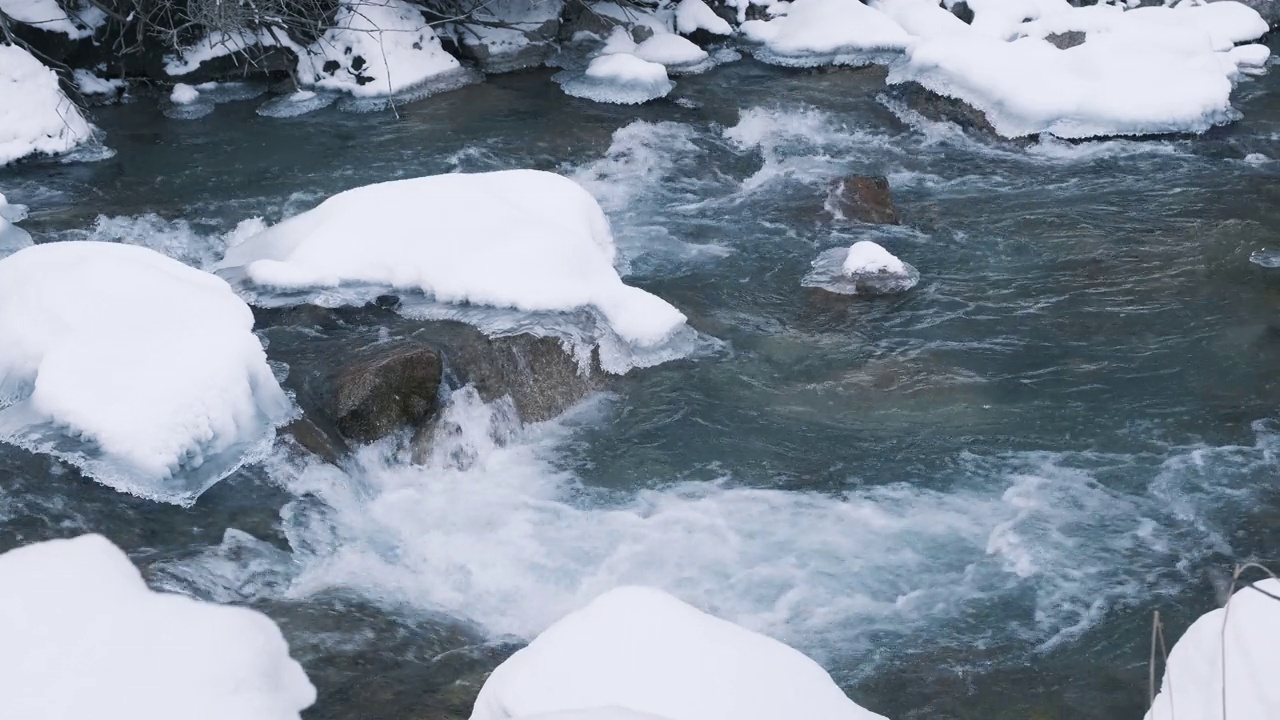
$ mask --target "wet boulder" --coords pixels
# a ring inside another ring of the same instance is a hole
[[[899,224],[900,220],[892,195],[888,180],[882,176],[868,176],[854,175],[841,180],[833,190],[828,207],[838,219],[875,224]]]
[[[417,428],[429,422],[436,412],[443,367],[440,353],[431,346],[415,343],[390,343],[367,349],[337,372],[332,381],[332,410],[336,425],[342,437],[359,442],[371,442],[402,428]]]

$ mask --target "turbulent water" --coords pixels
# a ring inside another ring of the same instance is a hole
[[[32,208],[25,226],[39,241],[87,237],[145,244],[198,266],[218,258],[236,224],[259,215],[271,223],[348,186],[429,173],[523,167],[557,170],[588,186],[609,213],[631,281],[686,312],[707,348],[693,357],[633,372],[558,420],[522,428],[509,407],[455,391],[432,456],[415,466],[380,445],[361,450],[342,471],[283,452],[218,484],[191,509],[157,505],[106,490],[48,459],[0,446],[0,550],[44,538],[98,530],[128,549],[155,586],[263,609],[279,621],[322,695],[308,718],[465,717],[478,680],[508,653],[571,608],[620,583],[654,584],[710,611],[789,642],[817,658],[859,703],[894,718],[1141,718],[1145,701],[1150,614],[1161,609],[1175,632],[1216,603],[1233,561],[1280,556],[1280,413],[1280,274],[1248,261],[1253,252],[1280,247],[1280,76],[1247,80],[1236,92],[1244,120],[1199,138],[1005,144],[918,117],[884,94],[883,71],[791,72],[744,61],[680,81],[671,101],[619,109],[563,96],[545,71],[504,77],[377,115],[324,110],[293,119],[257,116],[261,99],[225,104],[199,121],[166,120],[150,99],[98,112],[115,157],[90,164],[33,163],[0,172],[0,191]],[[849,300],[800,287],[815,256],[860,239],[874,239],[920,270],[921,284],[901,297]],[[900,228],[835,224],[825,208],[833,181],[854,172],[887,175],[905,220]]]

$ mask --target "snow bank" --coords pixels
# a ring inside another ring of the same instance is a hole
[[[976,15],[972,26],[957,25],[948,12],[924,0],[880,0],[879,8],[916,35],[903,60],[890,67],[889,83],[917,82],[937,94],[958,99],[982,111],[998,133],[1012,138],[1046,132],[1064,138],[1202,131],[1237,117],[1229,102],[1233,84],[1242,73],[1266,63],[1261,48],[1233,49],[1233,43],[1256,39],[1268,30],[1258,13],[1236,2],[1218,2],[1203,6],[1149,7],[1127,10],[1114,4],[1075,8],[1063,0],[981,0],[970,4]],[[1085,34],[1083,43],[1062,50],[1044,38],[1068,32]]]
[[[0,44],[0,127],[0,166],[37,153],[58,154],[69,151],[93,137],[94,129],[59,87],[57,75],[26,51],[15,46]]]
[[[438,38],[417,7],[401,0],[346,0],[340,6],[332,28],[314,43],[300,52],[298,76],[302,84],[321,89],[346,92],[361,98],[392,96],[410,90],[431,92],[448,90],[473,81],[474,77],[462,67],[456,59],[442,48]]]
[[[348,190],[231,248],[215,270],[245,287],[259,302],[278,303],[271,290],[295,293],[282,302],[296,302],[298,293],[324,291],[324,301],[362,303],[389,289],[420,291],[438,302],[556,313],[589,310],[597,314],[625,342],[642,347],[656,346],[683,327],[685,316],[660,298],[623,283],[614,267],[616,250],[607,220],[593,196],[569,178],[529,169],[478,174],[451,174],[387,182]]]
[[[676,31],[682,34],[691,34],[699,30],[703,30],[713,35],[727,36],[732,34],[732,28],[729,23],[718,15],[702,0],[681,0],[676,7],[675,14]]]
[[[762,46],[755,53],[761,61],[785,66],[810,67],[825,65],[845,65],[858,66],[885,61],[905,48],[911,39],[905,30],[882,12],[857,0],[795,0],[785,15],[769,20],[753,20],[742,23],[740,29],[747,39]]]
[[[27,720],[174,720],[298,720],[300,711],[313,703],[317,693],[299,664],[290,657],[285,640],[271,619],[250,609],[204,603],[187,597],[150,591],[126,555],[100,535],[86,535],[73,539],[42,542],[0,554],[0,668],[0,717]]]
[[[0,10],[14,20],[31,25],[45,31],[65,34],[69,39],[76,40],[89,37],[106,22],[107,16],[105,12],[89,3],[71,1],[66,4],[74,7],[70,13],[56,0],[0,0]]]
[[[1273,720],[1280,709],[1280,651],[1280,580],[1268,579],[1238,590],[1232,597],[1227,607],[1214,610],[1200,617],[1176,643],[1169,656],[1160,692],[1146,718],[1155,720]]]
[[[702,612],[657,589],[624,586],[607,593],[557,622],[493,671],[478,697],[470,720],[502,720],[599,707],[600,715],[585,714],[580,717],[620,719],[639,713],[675,720],[776,720],[783,717],[810,720],[884,720],[850,701],[816,662],[784,644]]]
[[[822,253],[812,264],[812,270],[802,281],[802,286],[819,288],[840,294],[870,295],[903,292],[918,284],[919,272],[912,266],[899,259],[877,243],[870,241],[858,241],[848,248],[836,248]]]
[[[92,96],[99,100],[116,98],[122,94],[126,88],[126,84],[124,80],[116,78],[108,79],[102,78],[85,69],[76,69],[73,73],[73,78],[77,88],[81,94],[87,97]]]
[[[164,69],[167,74],[174,77],[186,75],[198,69],[203,63],[255,47],[284,47],[300,54],[303,50],[291,40],[283,28],[260,28],[255,30],[245,29],[230,32],[214,31],[198,38],[195,42],[165,57]]]
[[[274,427],[290,418],[292,404],[272,375],[259,339],[252,333],[253,315],[223,280],[141,247],[98,242],[59,242],[27,247],[0,261],[0,440],[65,459],[107,486],[146,498],[186,505],[269,443]]]

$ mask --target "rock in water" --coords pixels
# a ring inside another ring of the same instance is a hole
[[[851,176],[839,182],[833,191],[829,206],[830,211],[839,219],[876,224],[900,224],[900,219],[891,192],[888,180],[882,176]]]
[[[334,414],[338,429],[344,437],[359,442],[372,442],[402,427],[417,428],[429,421],[435,415],[442,372],[441,357],[433,347],[415,344],[389,344],[389,346],[374,346],[361,357],[338,372],[334,380]]]
[[[902,261],[876,243],[869,241],[859,241],[849,248],[835,248],[822,253],[812,264],[813,269],[802,281],[802,286],[820,288],[829,292],[846,295],[879,295],[903,292],[915,286],[919,280],[919,272],[912,266]]]
[[[1263,249],[1253,252],[1250,256],[1249,261],[1254,264],[1266,268],[1275,268],[1280,267],[1280,250]]]

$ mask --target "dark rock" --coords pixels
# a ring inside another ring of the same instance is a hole
[[[560,30],[560,22],[557,18],[546,21],[540,26],[532,30],[522,30],[527,44],[497,51],[491,46],[463,29],[459,31],[457,41],[457,51],[461,56],[473,60],[485,73],[505,73],[540,66],[554,53],[556,48],[554,41]]]
[[[635,25],[630,30],[631,36],[634,42],[638,44],[642,43],[654,36],[654,30],[650,27],[646,25]]]
[[[996,138],[1000,137],[983,112],[960,100],[936,94],[916,82],[907,82],[888,87],[888,94],[902,102],[908,108],[931,120],[954,123],[963,129]]]
[[[1280,0],[1237,0],[1258,12],[1271,28],[1275,28],[1280,22]],[[1217,2],[1222,0],[1209,0],[1209,2]]]
[[[1063,50],[1078,46],[1084,43],[1086,39],[1086,33],[1079,31],[1067,31],[1069,32],[1056,33],[1045,36],[1045,40],[1056,47]]]
[[[954,15],[967,24],[972,24],[974,17],[973,11],[966,1],[962,0],[953,4],[950,9]]]
[[[832,210],[847,220],[876,224],[899,224],[900,221],[887,178],[880,176],[851,176],[840,181],[834,189],[831,198]]]
[[[359,442],[372,442],[401,428],[417,428],[426,424],[436,413],[443,366],[439,352],[433,347],[416,343],[388,343],[368,348],[335,374],[333,381],[333,416],[341,436]]]

